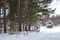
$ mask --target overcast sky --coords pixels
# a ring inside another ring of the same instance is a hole
[[[60,0],[53,0],[53,2],[51,4],[52,9],[56,8],[55,13],[55,15],[60,15]]]

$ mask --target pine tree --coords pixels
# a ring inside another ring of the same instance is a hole
[[[1,12],[2,0],[0,0],[0,33],[1,31],[1,26],[2,28],[1,21]]]
[[[18,23],[19,27],[18,26],[19,29],[17,30],[22,31],[22,26],[21,28],[22,22],[22,0],[17,0],[17,11],[18,21],[17,19]]]
[[[0,27],[1,25],[1,12],[2,0],[0,0]]]
[[[16,17],[15,14],[17,14],[18,18],[17,20],[19,25],[19,31],[23,30],[21,28],[23,27],[20,25],[24,24],[22,25],[26,24],[25,29],[27,32],[27,26],[29,31],[30,29],[30,27],[34,25],[37,21],[38,16],[37,15],[40,11],[43,15],[41,16],[46,15],[50,15],[50,13],[54,12],[51,10],[48,9],[50,8],[47,8],[49,4],[50,4],[52,0],[10,0],[9,4],[10,2],[10,21],[14,21],[13,22],[17,19],[14,18]]]
[[[8,1],[10,8],[10,12],[9,16],[10,24],[10,29],[11,31],[15,31],[15,22],[16,24],[15,20],[17,11],[17,0],[10,0]]]
[[[26,24],[26,30],[27,30],[27,25],[29,25],[29,30],[30,30],[30,26],[32,26],[31,24],[35,24],[37,22],[37,15],[36,15],[37,13],[42,12],[42,14],[44,14],[42,15],[43,16],[43,15],[47,15],[50,14],[51,10],[49,11],[48,8],[46,9],[46,7],[48,7],[48,4],[51,3],[52,0],[43,0],[43,1],[39,1],[39,0],[22,0],[22,4],[23,6],[21,8],[23,8],[23,11],[20,12],[23,14],[22,16],[24,16],[24,18],[22,18]],[[39,5],[39,4],[42,4],[42,5]],[[24,1],[24,2],[23,2]],[[24,7],[23,7],[24,6]],[[23,11],[24,11],[24,12]],[[23,13],[22,12],[23,12]],[[24,19],[25,18],[25,19]]]
[[[6,33],[7,32],[6,27],[6,12],[7,0],[4,0],[4,33]]]

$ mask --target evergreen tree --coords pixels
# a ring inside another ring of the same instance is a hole
[[[1,12],[2,0],[0,0],[0,27],[1,25]]]
[[[22,31],[21,27],[22,28],[21,26],[22,22],[22,0],[17,0],[17,7],[18,11],[17,9],[18,18],[19,30],[20,31]]]
[[[2,33],[2,28],[1,17],[1,10],[2,4],[2,0],[0,0],[0,33]]]
[[[50,14],[54,12],[54,10],[51,10],[51,8],[48,8],[49,7],[49,5],[52,2],[52,0],[29,0],[28,2],[30,3],[28,3],[28,10],[27,10],[29,13],[27,13],[28,16],[26,17],[28,20],[27,21],[30,22],[28,23],[29,24],[29,30],[30,30],[30,26],[31,26],[31,24],[35,23],[37,21],[37,15],[36,14],[40,12],[42,13],[42,16],[47,15],[47,16],[50,16]],[[30,23],[30,24],[29,23]]]
[[[10,9],[9,17],[10,23],[10,29],[11,31],[15,31],[15,22],[16,24],[15,20],[17,11],[17,2],[16,4],[17,0],[8,0],[9,5]]]
[[[7,0],[4,0],[4,33],[6,33],[7,32],[6,27],[6,12]]]
[[[31,29],[29,28],[37,22],[37,17],[38,19],[37,14],[41,12],[43,17],[43,15],[50,15],[50,13],[53,13],[53,10],[51,10],[48,8],[49,4],[53,1],[51,0],[9,0],[10,2],[9,1],[10,7],[10,21],[14,21],[13,22],[17,19],[15,19],[16,16],[15,16],[17,13],[18,20],[17,20],[19,25],[19,31],[23,30],[21,28],[23,27],[20,25],[25,24],[26,24],[25,29],[27,32],[27,26],[29,31]],[[39,16],[41,17],[40,13]]]

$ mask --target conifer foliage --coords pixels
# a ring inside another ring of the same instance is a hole
[[[3,18],[4,18],[4,33],[6,33],[7,32],[7,29],[6,28],[7,26],[6,26],[6,21],[8,21],[8,23],[11,23],[9,24],[10,25],[10,29],[12,31],[13,30],[16,31],[16,27],[18,31],[21,31],[24,30],[24,31],[30,31],[31,29],[29,29],[37,23],[37,20],[38,20],[38,13],[42,13],[42,17],[43,15],[49,15],[55,11],[50,9],[50,8],[48,8],[50,3],[52,2],[52,0],[3,0],[4,1],[4,17]],[[6,6],[8,6],[9,10],[8,12],[9,12],[9,15],[8,16],[6,15],[6,9],[7,7]],[[1,3],[2,1],[0,0],[0,12],[1,12]],[[40,14],[39,14],[39,20],[41,16],[40,16]],[[8,19],[6,17],[8,17]],[[1,15],[0,16],[1,17]],[[7,5],[8,4],[8,5]],[[7,19],[7,20],[6,20]],[[9,21],[8,20],[9,20]]]

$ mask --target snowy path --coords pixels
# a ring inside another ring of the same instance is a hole
[[[49,29],[48,27],[48,29],[44,27],[41,27],[41,31],[37,33],[38,32],[29,32],[28,35],[26,34],[27,35],[21,34],[10,35],[6,34],[0,34],[0,40],[60,40],[60,27],[56,28],[58,27],[55,28],[55,27],[51,29],[52,28]]]

